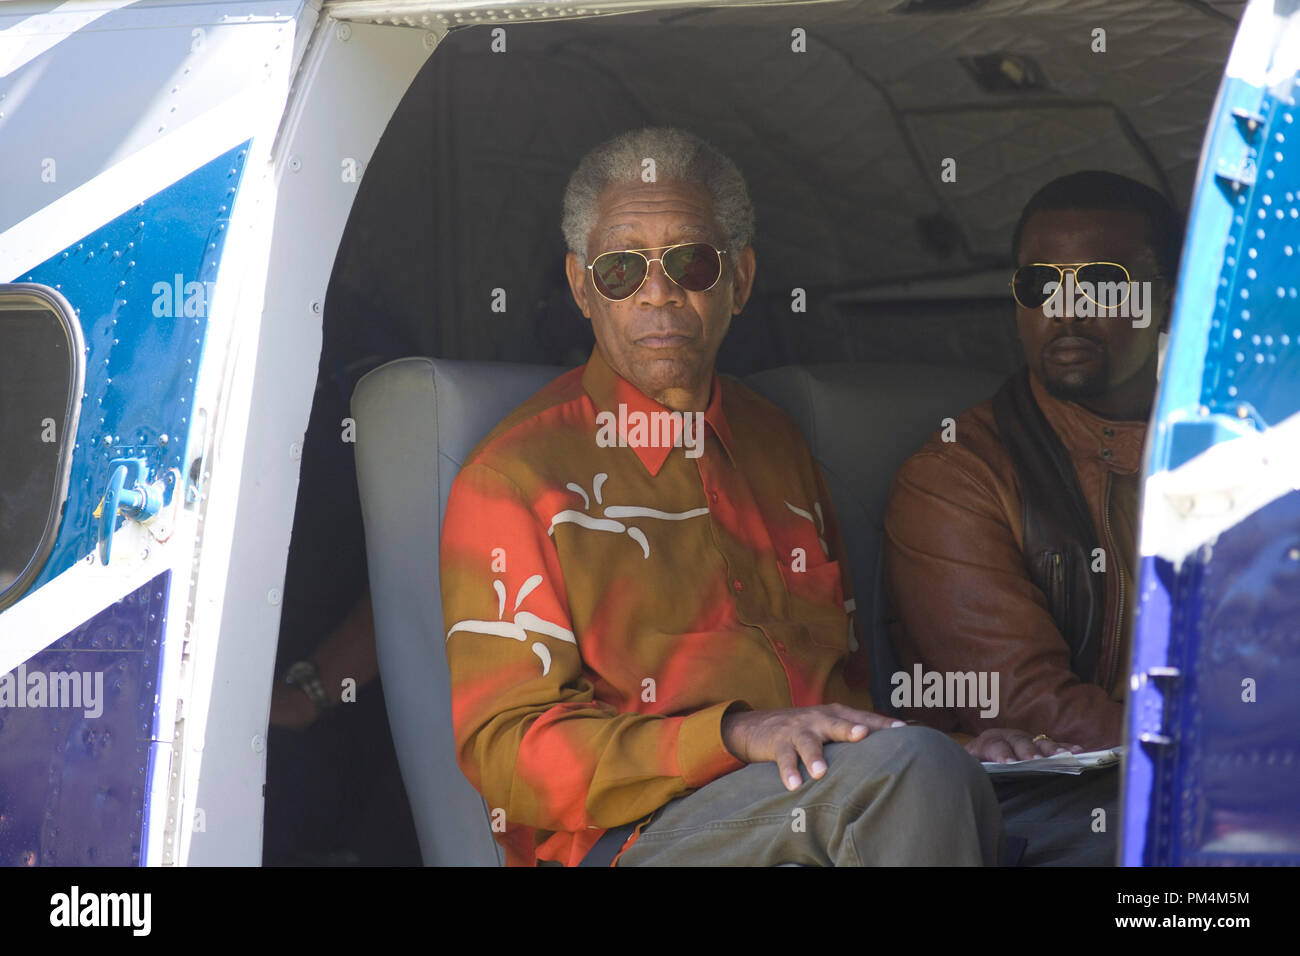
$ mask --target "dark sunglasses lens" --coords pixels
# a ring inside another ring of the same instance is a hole
[[[647,260],[639,254],[630,252],[612,252],[600,255],[593,262],[592,274],[594,283],[601,294],[612,300],[620,300],[628,298],[636,292],[646,275]]]
[[[694,292],[708,291],[717,281],[720,274],[720,254],[711,246],[704,243],[696,243],[675,248],[667,252],[663,258],[663,267],[668,276],[686,290]]]
[[[1094,263],[1079,267],[1076,281],[1087,282],[1095,284],[1106,283],[1125,283],[1129,280],[1124,269],[1117,265],[1105,263]]]
[[[1013,289],[1016,299],[1023,307],[1032,309],[1041,307],[1054,291],[1055,286],[1048,290],[1049,283],[1060,283],[1061,277],[1057,270],[1048,266],[1028,265],[1017,269],[1013,277]]]
[[[1117,265],[1104,263],[1095,263],[1080,267],[1076,279],[1083,287],[1085,294],[1097,304],[1106,307],[1119,307],[1127,298],[1129,293],[1128,278],[1124,269]]]

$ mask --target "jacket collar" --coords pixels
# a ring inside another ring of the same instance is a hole
[[[582,384],[598,411],[614,413],[620,440],[627,440],[626,425],[631,414],[637,411],[648,416],[656,412],[672,412],[668,407],[647,396],[611,368],[595,346],[583,373]],[[722,408],[722,389],[720,379],[715,370],[712,377],[709,405],[704,409],[704,421],[718,438],[734,465],[733,437]],[[657,475],[673,449],[672,446],[637,444],[631,446],[643,465],[652,476]],[[620,404],[625,408],[627,417],[619,412]]]
[[[1032,391],[1039,407],[1068,450],[1072,458],[1080,459],[1087,458],[1095,459],[1113,471],[1120,473],[1135,473],[1140,467],[1147,425],[1146,421],[1119,421],[1103,418],[1075,402],[1057,398],[1049,393],[1032,372],[1029,377]]]

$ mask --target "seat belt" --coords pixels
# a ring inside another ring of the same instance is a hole
[[[582,867],[609,867],[637,826],[635,822],[608,829],[591,848],[578,865]]]

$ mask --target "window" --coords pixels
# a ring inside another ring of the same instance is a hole
[[[0,284],[0,610],[18,600],[38,575],[53,546],[67,489],[84,377],[84,353],[80,325],[67,301],[57,291],[35,284]]]

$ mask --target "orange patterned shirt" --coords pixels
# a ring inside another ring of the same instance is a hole
[[[658,807],[744,765],[723,746],[720,720],[729,709],[773,709],[837,702],[870,710],[868,651],[858,642],[849,575],[829,492],[798,428],[780,409],[733,380],[714,376],[709,406],[703,413],[673,414],[616,374],[595,350],[586,366],[564,374],[508,416],[472,451],[451,488],[441,542],[442,592],[458,761],[485,799],[509,865],[534,865],[542,859],[576,865],[606,829],[648,819]]]

